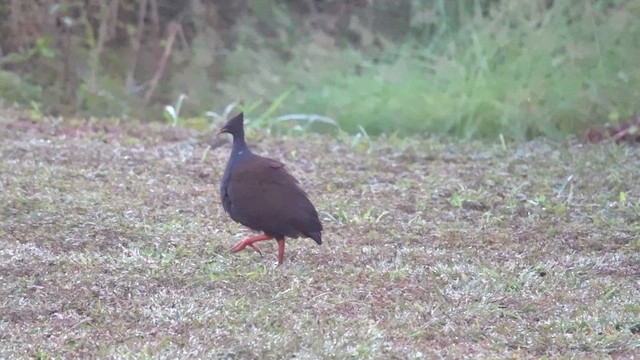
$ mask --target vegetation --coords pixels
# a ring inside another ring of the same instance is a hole
[[[281,1],[259,0],[232,2],[225,1],[113,0],[62,0],[46,3],[13,0],[0,5],[0,30],[9,35],[1,40],[0,85],[5,102],[38,106],[43,112],[162,120],[163,110],[185,94],[183,117],[186,123],[203,125],[206,111],[219,111],[232,102],[240,102],[257,117],[278,102],[270,117],[289,114],[323,115],[338,122],[341,128],[350,132],[453,135],[465,138],[496,139],[498,135],[519,140],[542,135],[554,137],[584,133],[590,124],[621,121],[638,111],[640,40],[640,0],[482,0],[368,1]],[[320,122],[310,128],[319,131],[330,130]]]
[[[337,358],[632,358],[640,351],[640,167],[638,100],[640,96],[640,0],[426,0],[422,1],[348,0],[189,0],[9,0],[0,5],[0,43],[0,358]],[[230,220],[219,205],[218,187],[229,152],[229,138],[215,135],[215,127],[240,108],[248,115],[247,137],[254,151],[282,160],[308,191],[325,225],[322,247],[307,239],[288,240],[286,264],[275,267],[275,247],[262,246],[264,257],[249,251],[233,254],[228,249],[249,231]],[[575,140],[588,130],[589,145]]]
[[[247,231],[224,215],[218,199],[218,186],[230,150],[228,138],[210,145],[213,134],[191,131],[178,127],[104,121],[30,121],[7,115],[0,125],[0,203],[0,275],[0,358],[187,358],[525,358],[632,358],[640,347],[640,244],[639,240],[640,148],[610,144],[588,146],[539,140],[522,144],[452,143],[434,140],[361,138],[358,143],[348,136],[271,137],[255,131],[249,140],[257,152],[282,159],[310,193],[325,226],[322,247],[307,239],[289,240],[285,265],[276,268],[276,246],[263,245],[264,258],[251,251],[233,254],[228,251]]]

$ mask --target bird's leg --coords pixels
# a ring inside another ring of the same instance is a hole
[[[279,238],[281,239],[276,239],[278,244],[278,265],[280,265],[283,263],[284,259],[284,255],[285,243],[284,238]]]
[[[232,252],[238,252],[244,249],[244,248],[248,246],[256,251],[262,255],[262,254],[257,246],[253,244],[255,242],[273,239],[273,236],[266,234],[262,234],[260,235],[259,235],[247,238],[239,242],[232,248]]]

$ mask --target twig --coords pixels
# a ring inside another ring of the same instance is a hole
[[[178,34],[177,34],[180,41],[180,49],[184,51],[188,51],[189,49],[189,44],[187,40],[182,27],[180,25],[179,29]]]
[[[75,90],[73,80],[72,82],[71,57],[71,31],[66,23],[61,23],[62,28],[61,33],[62,39],[61,46],[62,44],[63,64],[62,72],[63,94],[62,103],[66,105],[71,105],[73,102]]]
[[[144,33],[144,20],[146,16],[147,0],[141,0],[138,12],[137,32],[131,41],[131,45],[133,50],[132,56],[127,73],[126,81],[125,86],[128,93],[132,92],[135,87],[135,80],[134,75],[137,64],[141,44]]]
[[[15,44],[16,44],[19,51],[22,52],[24,51],[24,45],[25,41],[22,35],[21,26],[22,21],[23,23],[22,9],[19,0],[12,0],[10,4],[10,24],[11,32],[15,40]]]
[[[144,104],[147,105],[154,93],[158,85],[160,79],[164,73],[168,58],[171,54],[176,35],[181,27],[179,23],[172,21],[168,26],[169,33],[165,44],[164,51],[160,59],[154,75],[150,81],[149,86],[145,94],[144,99]]]
[[[103,50],[106,39],[110,14],[110,7],[106,2],[106,0],[100,0],[100,22],[98,32],[98,37],[94,48],[92,49],[90,57],[91,71],[92,72],[89,84],[89,88],[94,92],[96,91],[98,71],[100,64],[100,56]],[[84,18],[88,26],[91,26],[89,22],[88,18]],[[112,0],[112,3],[117,1],[119,0]]]
[[[159,17],[157,0],[151,0],[150,7],[151,18],[153,26],[153,30],[157,35],[160,31],[160,22]]]
[[[115,38],[118,21],[119,5],[120,0],[113,0],[111,7],[110,19],[107,33],[108,39],[112,39]]]

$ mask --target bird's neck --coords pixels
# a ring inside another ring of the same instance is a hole
[[[240,156],[246,153],[250,152],[245,142],[244,135],[243,133],[237,135],[233,137],[232,155]]]

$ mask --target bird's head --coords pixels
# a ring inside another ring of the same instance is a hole
[[[234,135],[238,135],[243,134],[244,130],[243,129],[243,113],[241,112],[226,122],[226,124],[219,129],[218,134],[224,133],[228,133]]]

